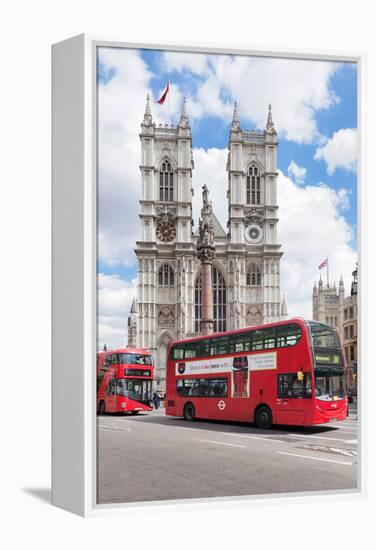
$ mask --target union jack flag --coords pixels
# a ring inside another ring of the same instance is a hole
[[[168,94],[170,85],[170,83],[168,80],[166,87],[164,91],[159,99],[156,103],[163,105]]]
[[[328,258],[326,259],[319,265],[318,269],[321,269],[327,266],[328,264]]]

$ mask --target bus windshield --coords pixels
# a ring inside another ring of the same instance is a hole
[[[314,322],[308,322],[309,326],[313,345],[314,348],[320,348],[339,349],[340,345],[337,334],[335,330],[329,326],[320,323]]]
[[[117,379],[117,395],[139,401],[151,401],[151,380],[127,379]]]
[[[118,354],[118,363],[127,364],[144,365],[148,365],[152,366],[152,357],[151,355],[131,353],[122,353]]]
[[[315,382],[315,395],[317,399],[324,400],[330,400],[343,399],[345,396],[345,382],[344,369],[332,367],[321,367],[314,370]]]

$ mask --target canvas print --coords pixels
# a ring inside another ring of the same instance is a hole
[[[359,489],[357,321],[357,63],[339,61],[98,46],[97,51],[97,300],[97,500],[99,504],[267,495],[316,494],[322,492],[347,492]]]

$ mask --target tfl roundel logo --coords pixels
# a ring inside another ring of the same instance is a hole
[[[185,371],[185,363],[179,363],[178,366],[178,372],[179,374],[183,374]]]

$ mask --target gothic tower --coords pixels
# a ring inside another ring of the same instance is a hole
[[[280,287],[280,259],[283,253],[277,239],[278,210],[277,199],[277,134],[274,126],[270,104],[265,131],[241,130],[236,103],[235,103],[228,148],[229,148],[227,168],[228,174],[228,203],[229,219],[228,223],[229,233],[228,258],[237,268],[229,270],[232,290],[229,300],[231,304],[230,328],[234,328],[275,321],[281,318]]]
[[[172,338],[184,338],[187,330],[187,315],[192,315],[192,303],[190,303],[188,290],[192,282],[193,260],[195,249],[192,240],[192,174],[193,166],[191,134],[185,99],[179,123],[176,127],[167,125],[155,124],[152,117],[150,99],[148,95],[140,134],[141,146],[141,180],[140,223],[141,235],[135,251],[138,263],[137,336],[135,345],[153,350],[156,357],[156,376],[163,380],[167,345]]]
[[[133,303],[128,322],[128,346],[146,347],[155,353],[157,388],[164,389],[167,346],[172,339],[180,339],[199,334],[205,317],[204,289],[209,287],[197,252],[200,247],[200,231],[192,232],[192,177],[193,165],[191,132],[185,100],[182,107],[179,125],[155,125],[148,96],[140,134],[141,146],[140,239],[136,244],[138,271],[137,300]],[[211,207],[210,214],[211,236],[215,253],[211,264],[213,327],[215,333],[276,320],[288,315],[285,299],[281,308],[280,300],[279,263],[282,255],[281,246],[277,241],[277,200],[276,196],[277,164],[277,140],[270,107],[265,131],[246,131],[241,129],[237,109],[235,104],[228,145],[228,230],[224,230]],[[205,192],[216,192],[212,181],[199,181]]]
[[[320,275],[318,286],[314,283],[312,298],[312,319],[320,322],[337,326],[342,334],[343,320],[343,306],[345,298],[344,283],[341,275],[339,283],[338,292],[335,282],[331,287],[328,282],[325,286]]]

